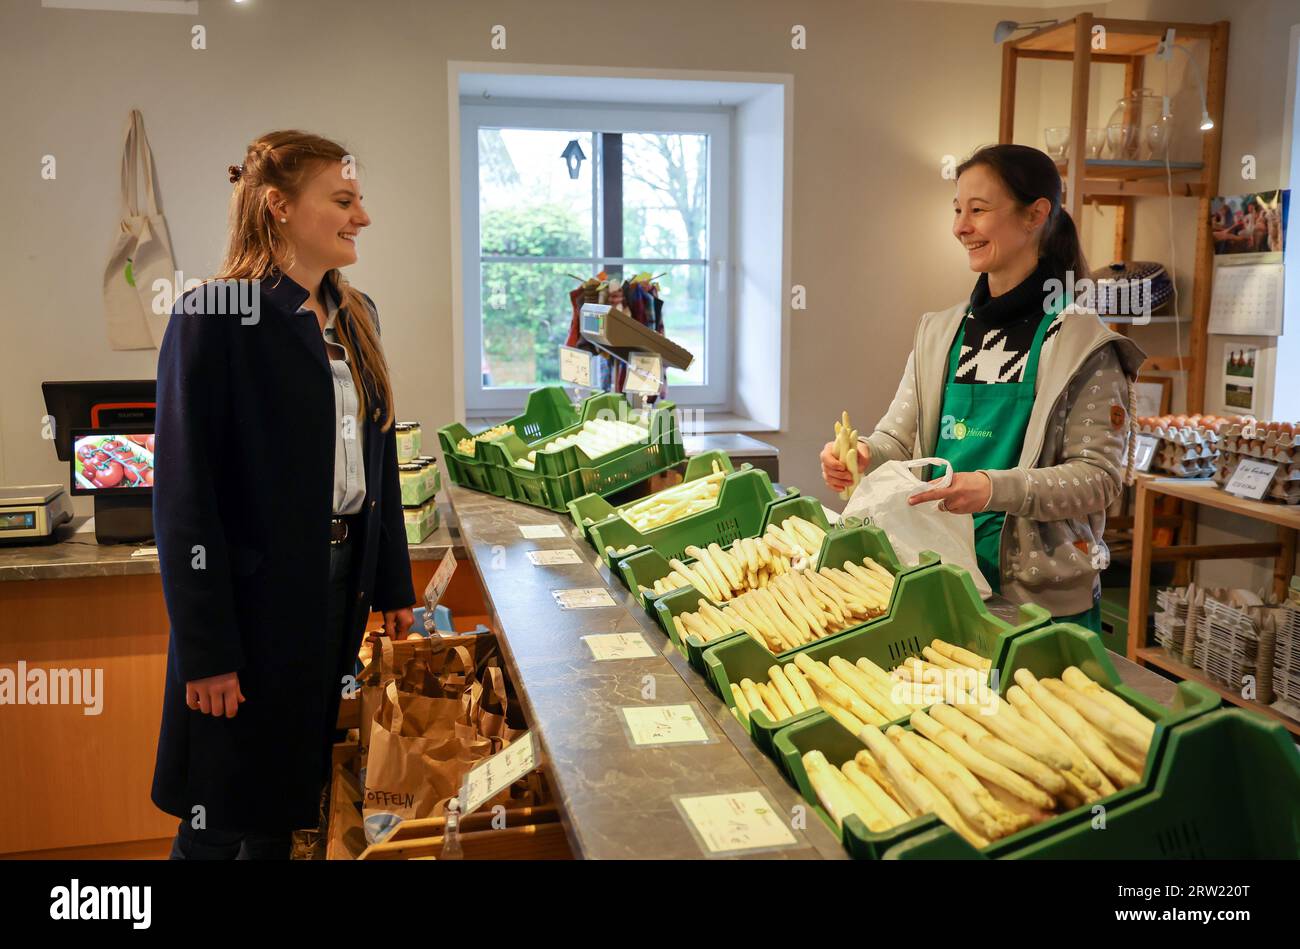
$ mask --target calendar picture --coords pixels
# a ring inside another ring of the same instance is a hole
[[[1287,206],[1289,202],[1289,190],[1277,190],[1230,196],[1215,197],[1211,204],[1211,218],[1215,255],[1260,254],[1281,254],[1284,249]]]
[[[1224,403],[1228,408],[1251,414],[1254,410],[1255,375],[1258,357],[1258,349],[1252,346],[1231,345],[1225,348],[1224,357]]]

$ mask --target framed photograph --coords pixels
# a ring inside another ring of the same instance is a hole
[[[1158,416],[1168,414],[1170,410],[1172,385],[1172,379],[1167,377],[1139,376],[1136,382],[1136,413],[1138,417]]]

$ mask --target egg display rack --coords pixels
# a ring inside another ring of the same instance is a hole
[[[1212,479],[1221,486],[1227,485],[1242,458],[1251,458],[1273,463],[1279,466],[1263,499],[1290,504],[1300,504],[1300,435],[1296,431],[1300,426],[1287,422],[1254,422],[1248,420],[1227,426],[1220,443],[1220,457]]]
[[[1150,468],[1175,477],[1186,478],[1210,478],[1217,469],[1222,437],[1220,430],[1233,420],[1214,416],[1179,416],[1167,415],[1137,418],[1137,432],[1157,438],[1159,443]]]

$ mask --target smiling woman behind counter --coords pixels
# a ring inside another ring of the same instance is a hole
[[[1088,274],[1075,226],[1061,204],[1061,178],[1049,156],[1025,145],[995,145],[980,149],[958,167],[952,234],[963,246],[970,269],[980,274],[968,302],[922,316],[895,399],[870,436],[859,441],[858,469],[866,474],[886,461],[939,456],[952,464],[952,485],[919,493],[910,503],[938,502],[939,511],[973,515],[976,560],[991,588],[1017,603],[1039,603],[1060,620],[1080,623],[1100,632],[1100,573],[1110,558],[1104,541],[1105,511],[1121,492],[1132,458],[1132,383],[1145,356],[1133,342],[1107,329],[1092,310],[1062,305],[1061,292]],[[851,481],[829,442],[820,455],[824,481],[837,492]]]
[[[369,223],[351,156],[331,140],[293,130],[268,133],[250,144],[242,164],[230,166],[231,202],[228,249],[217,279],[254,283],[254,313],[203,312],[215,295],[192,289],[173,308],[159,355],[154,520],[170,629],[164,708],[151,798],[161,809],[181,819],[171,856],[181,859],[288,858],[294,829],[316,826],[345,675],[352,671],[369,609],[382,611],[389,635],[401,636],[411,625],[415,601],[400,500],[392,391],[373,302],[346,283],[339,269],[357,262],[356,237]]]

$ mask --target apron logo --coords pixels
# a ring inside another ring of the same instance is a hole
[[[962,441],[968,437],[979,438],[992,438],[994,433],[990,430],[973,428],[967,425],[965,419],[956,419],[951,415],[943,415],[941,422],[942,426],[940,439]]]

